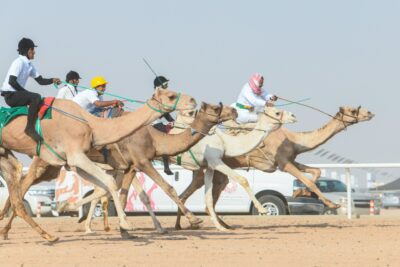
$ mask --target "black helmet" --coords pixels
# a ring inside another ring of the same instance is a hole
[[[29,49],[32,48],[37,47],[31,39],[27,38],[23,38],[19,41],[18,46],[18,50],[19,54],[24,55],[26,55]]]
[[[154,81],[154,88],[162,86],[162,85],[170,80],[167,79],[163,76],[157,76]]]
[[[66,81],[69,82],[71,80],[78,79],[82,79],[77,72],[71,70],[71,71],[68,72],[66,76]]]

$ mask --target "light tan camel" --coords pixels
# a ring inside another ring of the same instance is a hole
[[[154,169],[151,164],[151,160],[156,156],[165,155],[173,155],[184,151],[204,137],[204,133],[208,133],[211,127],[220,122],[230,119],[234,119],[237,115],[236,110],[229,107],[217,106],[203,103],[200,111],[196,114],[195,119],[187,130],[177,135],[167,135],[155,129],[151,126],[143,127],[131,135],[120,141],[117,145],[113,144],[108,146],[109,152],[108,161],[102,163],[107,163],[112,166],[115,170],[128,170],[125,176],[131,177],[135,175],[135,169]],[[60,168],[52,166],[36,158],[32,164],[25,179],[21,182],[21,190],[24,194],[32,183],[56,178]],[[165,182],[161,176],[157,174],[154,179],[166,193],[179,202],[178,194]],[[142,199],[149,205],[148,196],[141,193],[142,189],[138,182],[134,179],[133,184]],[[180,206],[194,225],[201,222],[182,205]],[[8,231],[10,230],[13,217],[11,217],[8,224],[2,231],[3,236],[7,237]],[[104,160],[102,155],[99,157],[93,153],[90,153],[90,159],[95,161]],[[160,225],[155,221],[156,228],[160,232],[164,232]],[[71,207],[67,207],[73,209],[86,202],[82,201]],[[8,202],[2,213],[3,216],[9,207]],[[123,202],[126,203],[126,195]]]
[[[114,178],[104,172],[101,168],[97,166],[85,155],[93,146],[100,147],[110,143],[115,143],[135,131],[140,127],[153,121],[165,112],[171,112],[174,108],[181,109],[193,109],[196,104],[194,99],[186,95],[177,93],[167,90],[156,90],[152,98],[144,105],[136,111],[126,116],[113,119],[103,119],[91,115],[74,102],[66,100],[55,100],[53,104],[53,114],[52,119],[41,122],[44,139],[47,145],[56,151],[58,157],[44,146],[41,151],[40,158],[51,165],[60,166],[67,165],[75,170],[84,178],[102,188],[103,193],[108,191],[113,198],[120,221],[120,228],[126,230],[131,228],[128,222],[118,197],[116,184]],[[9,165],[16,164],[10,151],[11,150],[32,156],[36,155],[36,143],[24,133],[26,122],[26,116],[19,116],[2,129],[2,146],[5,152],[0,157],[9,157]],[[15,187],[19,182],[15,175],[6,173],[9,168],[1,169],[9,189],[11,203],[16,215],[21,217],[44,238],[49,241],[55,241],[59,239],[49,234],[39,227],[26,213],[19,190]],[[14,166],[14,170],[20,167]]]
[[[245,155],[230,158],[224,157],[224,162],[232,168],[247,168],[252,167],[262,171],[271,173],[279,169],[291,174],[301,181],[325,203],[330,208],[335,208],[340,207],[333,203],[326,198],[315,185],[315,181],[320,177],[320,169],[307,166],[295,161],[296,157],[300,154],[314,149],[323,144],[335,135],[350,126],[359,122],[368,121],[374,117],[374,114],[363,108],[341,107],[338,113],[326,124],[322,127],[316,130],[308,132],[293,132],[283,128],[274,131],[269,134],[260,146]],[[183,202],[184,202],[198,189],[204,185],[203,172],[199,171],[193,177],[192,183],[188,187],[180,196]],[[213,192],[214,207],[223,189],[228,183],[228,177],[221,173],[216,173],[214,180],[215,185]],[[176,224],[176,228],[180,230],[180,213],[179,210]],[[303,172],[311,174],[312,178],[311,180],[304,175]],[[302,194],[309,195],[302,191],[294,194],[295,197]],[[231,228],[219,218],[217,219],[227,228]]]

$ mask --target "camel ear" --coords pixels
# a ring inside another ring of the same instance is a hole
[[[343,107],[340,107],[339,112],[343,114],[344,114],[345,111]]]
[[[203,101],[201,104],[201,109],[200,110],[204,112],[206,108],[206,105]]]

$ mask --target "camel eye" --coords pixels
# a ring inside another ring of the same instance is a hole
[[[351,114],[354,115],[356,115],[356,111],[354,110],[352,110]]]
[[[280,112],[276,112],[276,116],[280,116]]]
[[[169,100],[171,100],[171,101],[175,99],[177,97],[175,95],[172,95],[168,96]]]
[[[194,115],[194,111],[190,111],[189,114],[189,116],[193,116]]]

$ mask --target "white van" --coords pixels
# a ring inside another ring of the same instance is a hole
[[[247,178],[251,187],[257,198],[268,210],[270,215],[301,214],[322,214],[324,211],[324,206],[322,202],[316,199],[310,198],[292,198],[295,178],[289,174],[277,171],[271,174],[252,169],[248,171],[244,170],[235,170]],[[258,214],[246,192],[240,185],[231,180],[225,189],[220,198],[216,207],[217,212],[224,213]],[[87,195],[92,191],[93,187],[80,179],[76,174],[64,171],[62,171],[56,183],[56,201],[62,201],[67,200],[73,202],[79,198]],[[151,179],[142,173],[138,173],[137,177],[150,198],[152,208],[157,212],[168,213],[173,213],[177,211],[177,206]],[[175,188],[178,194],[182,193],[190,183],[193,175],[192,171],[187,170],[179,166],[172,165],[171,169],[175,174],[170,176],[163,173],[163,169],[161,165],[155,165],[156,168],[166,181]],[[204,187],[194,193],[188,200],[185,205],[193,212],[205,212]],[[135,212],[146,212],[146,207],[142,204],[133,188],[131,186],[128,196],[128,200],[125,209],[126,213]],[[111,204],[109,214],[115,214],[115,208]],[[95,215],[101,215],[101,208],[96,209]],[[83,208],[87,210],[89,206],[87,205]]]

